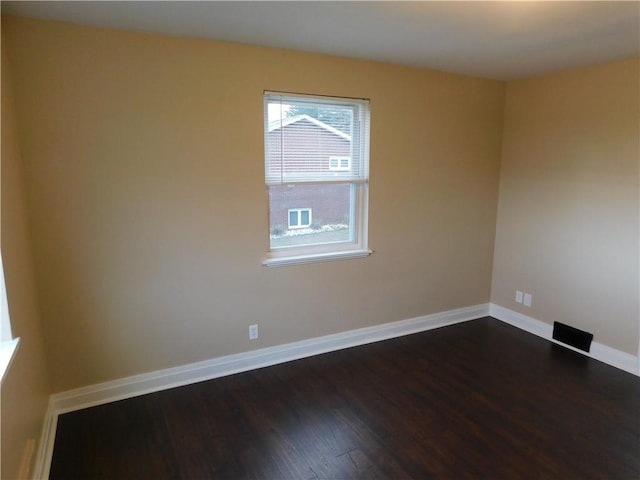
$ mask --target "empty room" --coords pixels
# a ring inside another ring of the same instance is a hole
[[[36,2],[2,1],[0,366],[1,374],[1,479],[523,479],[638,479],[640,470],[640,2]]]

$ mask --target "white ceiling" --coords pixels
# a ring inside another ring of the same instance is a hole
[[[517,79],[567,69],[632,58],[640,56],[640,1],[611,2],[502,1],[392,2],[373,1],[361,2],[241,2],[182,1],[166,2],[146,1],[76,2],[49,1],[39,2],[2,1],[2,13],[123,29],[255,44],[429,68],[456,73],[503,80]]]

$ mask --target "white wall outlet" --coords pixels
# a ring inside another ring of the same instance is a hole
[[[258,339],[259,335],[258,326],[257,324],[253,325],[250,325],[249,328],[249,338],[250,340],[254,340]]]
[[[523,302],[524,306],[529,307],[531,307],[532,303],[532,295],[525,292]]]
[[[523,292],[521,291],[516,291],[515,299],[516,303],[522,303],[523,301]]]

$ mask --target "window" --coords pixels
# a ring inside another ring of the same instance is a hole
[[[289,228],[305,228],[311,226],[311,209],[289,209],[288,212],[289,224]]]
[[[347,171],[351,170],[351,157],[344,157],[330,156],[329,159],[329,170],[336,171]]]
[[[369,166],[369,102],[365,100],[264,92],[265,179],[268,195],[269,223],[269,252],[264,264],[272,266],[368,256],[367,224]]]
[[[2,382],[18,346],[19,338],[13,339],[11,329],[7,299],[4,278],[4,272],[0,255],[0,382]]]
[[[11,328],[9,314],[4,275],[3,265],[1,255],[0,258],[0,342],[3,342],[12,340]]]

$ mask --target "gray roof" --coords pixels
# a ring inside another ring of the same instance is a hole
[[[306,114],[287,117],[269,122],[268,127],[269,132],[275,131],[281,128],[303,120],[308,121],[324,129],[349,141],[351,141],[351,136],[325,123]]]

